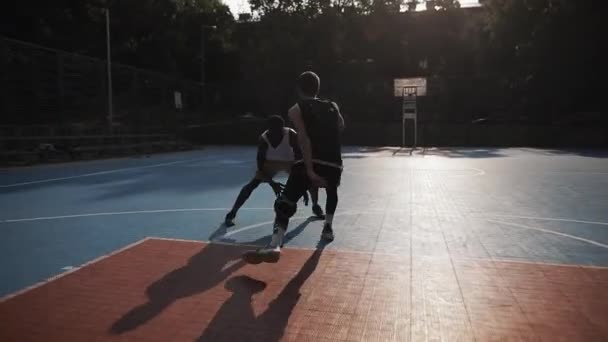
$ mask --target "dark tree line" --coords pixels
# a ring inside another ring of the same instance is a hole
[[[488,90],[488,85],[503,95],[501,103],[528,116],[547,117],[586,110],[593,111],[603,110],[600,94],[600,79],[605,73],[600,11],[596,0],[481,0],[481,8],[461,9],[457,0],[249,0],[254,15],[243,15],[238,21],[220,0],[34,0],[27,2],[13,0],[2,5],[0,28],[3,35],[52,47],[105,58],[105,28],[103,8],[109,7],[112,15],[113,59],[123,63],[174,74],[193,80],[199,80],[200,68],[201,25],[215,25],[218,29],[207,32],[207,82],[229,84],[223,91],[240,95],[223,96],[234,102],[244,102],[239,110],[260,105],[260,110],[282,110],[292,94],[290,87],[292,78],[303,69],[311,68],[324,75],[326,89],[330,94],[342,89],[343,102],[351,101],[357,107],[355,99],[365,95],[363,88],[379,88],[386,93],[387,82],[396,77],[419,76],[445,78],[435,86],[452,89],[456,95],[435,101],[451,101],[461,96],[464,88],[473,93],[470,97],[487,97],[488,102],[498,102]],[[272,103],[269,108],[255,103]],[[376,105],[386,100],[379,98]]]
[[[207,32],[206,55],[213,68],[209,68],[209,79],[214,80],[224,77],[234,78],[230,68],[221,68],[222,64],[216,62],[230,57],[234,50],[230,39],[235,22],[229,8],[218,0],[60,0],[54,1],[34,0],[25,2],[14,0],[3,4],[0,16],[0,31],[2,35],[50,47],[105,59],[105,8],[109,8],[111,17],[112,56],[115,61],[147,69],[151,69],[195,79],[200,74],[201,42],[201,25],[217,26],[217,30]]]
[[[484,52],[487,56],[486,69],[500,71],[508,77],[508,84],[522,105],[535,115],[556,115],[587,111],[603,112],[606,108],[601,99],[601,80],[606,73],[603,31],[602,13],[598,8],[599,2],[591,0],[570,1],[564,0],[544,0],[534,1],[512,0],[486,0],[482,2],[486,11],[486,19]]]

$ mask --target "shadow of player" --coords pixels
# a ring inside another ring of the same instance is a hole
[[[318,264],[325,245],[320,243],[298,272],[270,304],[262,314],[256,317],[252,305],[252,296],[264,290],[267,285],[263,282],[243,275],[230,278],[226,283],[226,288],[234,293],[226,300],[197,341],[257,341],[274,342],[282,339],[290,316],[301,297],[300,289],[315,270]]]
[[[216,286],[246,264],[241,258],[242,253],[251,247],[229,248],[221,244],[208,243],[200,251],[189,259],[186,265],[172,271],[146,288],[147,302],[130,310],[111,326],[110,331],[115,334],[121,334],[133,330],[149,321],[158,315],[171,304],[177,300],[204,292]],[[286,242],[295,237],[313,220],[309,219],[299,225],[285,238]],[[270,238],[265,236],[259,239],[245,243],[249,245],[260,245]],[[222,224],[215,232],[225,229]]]

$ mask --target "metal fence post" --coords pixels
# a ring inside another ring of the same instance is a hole
[[[110,16],[109,9],[106,9],[106,34],[107,56],[107,66],[108,88],[108,119],[110,134],[112,134],[113,128],[113,101],[112,78],[111,54],[110,31]]]
[[[66,117],[65,99],[64,76],[64,60],[63,55],[59,52],[56,53],[57,59],[57,83],[58,101],[58,105],[60,113],[59,115],[62,119]]]

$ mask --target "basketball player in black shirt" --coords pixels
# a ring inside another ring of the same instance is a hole
[[[296,161],[281,195],[275,202],[275,219],[272,239],[269,245],[258,250],[245,253],[243,257],[248,263],[277,262],[280,256],[280,249],[283,243],[283,238],[288,226],[289,220],[297,210],[297,202],[310,186],[325,187],[327,196],[325,222],[321,236],[323,240],[331,241],[335,238],[332,226],[333,219],[338,201],[337,189],[340,184],[343,165],[342,165],[340,136],[345,124],[337,103],[318,98],[320,79],[315,73],[308,71],[300,75],[297,79],[297,89],[299,100],[289,111],[289,116],[295,127],[303,157],[301,160]]]

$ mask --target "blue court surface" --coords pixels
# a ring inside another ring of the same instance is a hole
[[[348,147],[344,149],[345,166],[335,224],[336,239],[327,249],[358,252],[409,253],[431,257],[448,254],[471,258],[554,264],[608,266],[608,152],[579,150],[429,148],[412,152],[395,148],[370,148]],[[38,283],[147,237],[257,244],[265,244],[272,229],[274,195],[269,186],[262,184],[237,215],[236,226],[226,229],[221,224],[242,186],[249,181],[255,170],[255,147],[208,147],[201,150],[136,158],[128,158],[4,169],[0,171],[0,297]],[[322,222],[308,220],[312,210],[301,203],[292,222],[286,247],[314,248],[319,240]],[[320,202],[325,203],[322,190]]]

